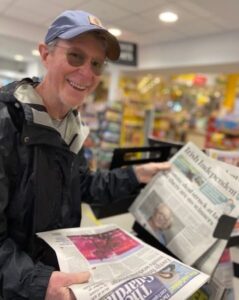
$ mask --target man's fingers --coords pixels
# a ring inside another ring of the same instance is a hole
[[[163,163],[159,163],[157,167],[158,167],[158,170],[165,170],[170,168],[171,166],[170,162],[161,162]]]
[[[88,272],[79,272],[81,273],[76,273],[66,274],[65,280],[65,284],[63,285],[68,286],[69,286],[73,284],[82,283],[87,282],[88,281],[90,277],[90,273]]]

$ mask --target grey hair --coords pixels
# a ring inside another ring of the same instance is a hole
[[[86,34],[84,35],[90,34],[94,36],[95,38],[101,42],[103,50],[106,52],[108,46],[107,41],[104,35],[99,31],[90,31],[92,32],[87,32],[82,34],[82,35]],[[61,39],[62,38],[57,38],[47,44],[49,52],[52,52],[54,48],[58,43]],[[74,39],[73,37],[72,39]]]
[[[60,39],[58,38],[55,39],[47,44],[48,50],[50,52],[52,52],[54,48],[58,43]]]

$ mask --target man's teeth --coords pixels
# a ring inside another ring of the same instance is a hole
[[[78,84],[75,82],[69,80],[70,85],[74,87],[75,88],[82,90],[84,90],[88,87],[86,86],[85,86]]]

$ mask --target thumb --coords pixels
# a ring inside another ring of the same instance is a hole
[[[88,281],[90,277],[90,272],[87,271],[85,272],[74,273],[66,274],[65,281],[65,286],[68,286],[74,284],[83,283]]]

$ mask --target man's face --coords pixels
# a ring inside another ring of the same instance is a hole
[[[70,40],[60,40],[54,47],[49,54],[46,61],[47,74],[46,77],[48,81],[50,89],[50,96],[55,99],[51,99],[67,109],[73,108],[81,106],[86,96],[90,94],[97,86],[100,80],[100,74],[95,74],[94,69],[95,64],[104,62],[105,58],[105,51],[102,42],[89,33]],[[84,63],[80,66],[72,66],[69,62],[71,58],[75,62],[84,56]]]
[[[153,222],[155,227],[159,229],[168,229],[171,224],[171,211],[165,206],[160,207],[160,205],[155,212],[153,216]]]

